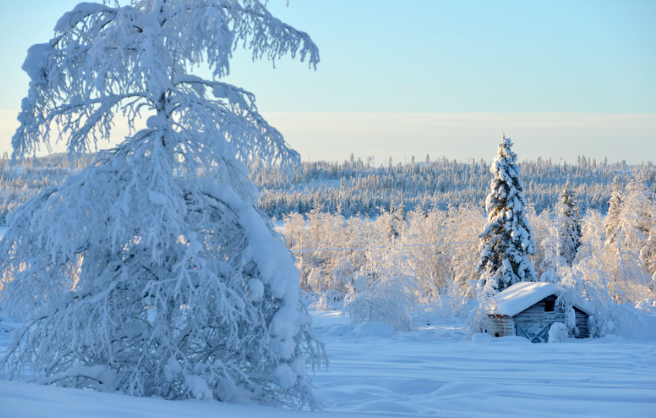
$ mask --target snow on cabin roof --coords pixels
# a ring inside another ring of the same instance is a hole
[[[558,296],[564,289],[560,286],[552,283],[532,282],[520,282],[509,287],[495,296],[496,306],[491,310],[495,314],[510,316],[514,316],[527,309],[547,297],[553,295]],[[592,314],[595,310],[585,301],[581,300],[573,305],[588,314]]]
[[[514,316],[547,297],[558,293],[561,289],[556,285],[552,283],[520,282],[509,287],[495,296],[496,305],[493,312],[501,315]]]

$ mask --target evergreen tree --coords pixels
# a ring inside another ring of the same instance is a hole
[[[392,201],[390,205],[390,209],[387,221],[387,227],[388,237],[392,240],[399,237],[400,233],[400,228],[397,210],[394,202]]]
[[[140,113],[147,113],[147,129],[140,130],[60,186],[48,188],[14,212],[1,246],[3,304],[24,319],[0,365],[10,380],[28,370],[35,382],[174,399],[252,400],[268,404],[298,407],[314,403],[306,368],[324,361],[323,347],[313,337],[310,318],[300,301],[299,274],[287,249],[256,207],[257,193],[242,162],[255,157],[264,162],[298,162],[298,155],[258,113],[253,94],[219,80],[228,73],[230,56],[237,45],[247,45],[256,57],[275,59],[287,53],[309,58],[310,64],[318,63],[318,50],[308,36],[273,17],[259,0],[133,0],[130,5],[81,3],[58,21],[52,41],[31,47],[23,68],[32,79],[19,119],[21,124],[13,139],[14,158],[22,158],[50,141],[51,127],[57,125],[71,155],[86,151],[100,139],[108,139],[116,111],[126,115],[131,127]],[[212,71],[212,79],[202,79],[189,72],[201,61]]]
[[[560,201],[557,208],[556,219],[556,229],[559,240],[560,254],[568,266],[571,266],[581,245],[582,229],[581,231],[580,217],[575,195],[571,188],[568,180],[562,192]]]
[[[536,248],[532,232],[525,211],[525,205],[520,177],[522,171],[517,163],[517,156],[511,149],[513,142],[504,136],[498,148],[498,154],[491,166],[490,170],[493,175],[490,187],[491,191],[486,200],[486,208],[488,215],[488,221],[483,232],[479,236],[481,240],[480,246],[481,258],[476,268],[484,283],[490,282],[496,290],[501,291],[513,284],[519,282],[536,280],[533,265],[527,256],[535,253]]]

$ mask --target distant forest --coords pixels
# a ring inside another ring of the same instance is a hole
[[[344,162],[306,161],[295,167],[264,166],[256,162],[249,164],[251,178],[260,190],[259,206],[267,215],[280,219],[292,213],[307,214],[313,210],[323,213],[339,214],[345,217],[375,217],[394,208],[402,208],[405,212],[456,209],[460,207],[483,208],[491,178],[489,161],[458,162],[444,158],[432,160],[427,156],[425,160],[419,162],[412,159],[408,164],[394,163],[391,159],[384,165],[374,166],[371,159],[365,161],[352,157]],[[568,179],[583,215],[589,209],[595,209],[603,214],[607,212],[614,177],[619,177],[622,182],[640,176],[653,191],[656,181],[656,169],[652,162],[633,166],[622,163],[600,162],[581,156],[576,164],[553,162],[550,158],[521,162],[522,179],[526,201],[537,214],[554,207]],[[72,164],[60,154],[46,157],[29,159],[18,166],[12,166],[7,158],[0,159],[0,224],[6,223],[6,215],[44,188],[59,184],[70,174],[89,164],[93,159],[92,154]]]
[[[250,164],[251,178],[260,189],[259,206],[270,216],[279,219],[290,213],[306,214],[313,210],[326,213],[337,213],[347,218],[354,216],[372,217],[402,206],[405,211],[421,210],[425,212],[435,209],[442,210],[464,206],[483,209],[491,180],[490,163],[483,160],[478,161],[460,162],[444,158],[432,160],[428,155],[424,161],[394,164],[391,158],[387,164],[376,167],[371,164],[371,158],[366,162],[352,157],[342,163],[322,161],[303,162],[300,167],[282,170],[278,167],[265,167],[255,163]],[[535,161],[525,161],[521,163],[521,174],[526,202],[539,214],[545,209],[553,208],[559,198],[564,185],[569,180],[571,189],[575,192],[580,210],[584,215],[588,209],[594,209],[604,214],[608,212],[608,202],[611,195],[613,178],[618,177],[621,183],[637,176],[645,181],[652,190],[655,184],[656,170],[652,162],[635,166],[619,163],[600,162],[580,156],[577,164],[557,163],[549,159],[539,158]]]

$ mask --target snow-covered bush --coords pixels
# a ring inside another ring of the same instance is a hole
[[[548,343],[560,343],[565,342],[568,337],[569,332],[568,327],[566,324],[560,322],[556,322],[551,325],[548,334]]]
[[[441,288],[436,298],[429,301],[420,301],[418,309],[423,307],[427,312],[442,318],[449,318],[462,317],[466,316],[470,313],[469,298],[462,285],[453,280],[445,288]]]
[[[631,303],[627,303],[613,306],[611,320],[600,324],[609,328],[608,332],[603,335],[616,335],[626,339],[649,340],[656,340],[656,317],[648,314],[635,308]],[[599,329],[599,316],[596,317],[591,318],[591,322]]]
[[[472,298],[468,304],[469,309],[469,313],[466,319],[466,327],[471,335],[478,333],[486,332],[487,328],[487,319],[488,315],[495,303],[494,297],[497,292],[496,280],[493,277],[486,280],[471,281],[471,288]]]
[[[416,327],[410,309],[413,305],[410,297],[403,293],[398,294],[399,288],[393,281],[388,281],[367,291],[362,292],[356,296],[350,296],[347,300],[343,311],[348,314],[352,325],[370,322],[373,323],[384,323],[399,331],[413,331]]]
[[[256,157],[265,162],[292,163],[299,157],[258,113],[252,94],[218,80],[227,74],[232,49],[238,44],[248,45],[256,57],[276,58],[286,53],[299,54],[316,65],[319,53],[309,37],[274,18],[259,0],[136,0],[127,5],[82,3],[59,20],[52,42],[31,47],[23,67],[32,80],[19,119],[21,124],[12,140],[17,160],[49,142],[55,126],[72,155],[86,151],[101,139],[108,139],[116,111],[127,116],[131,127],[139,114],[147,116],[147,128],[135,133],[60,186],[48,188],[14,212],[1,245],[0,267],[4,270],[2,302],[11,314],[21,314],[24,321],[0,362],[0,368],[14,379],[29,369],[30,381],[175,399],[253,400],[269,404],[299,407],[315,404],[305,366],[314,367],[325,359],[323,347],[313,336],[309,314],[300,302],[299,274],[285,246],[256,206],[256,191],[242,162]],[[214,75],[209,81],[189,72],[200,60]]]
[[[412,315],[416,308],[416,295],[419,287],[415,278],[405,269],[407,265],[402,258],[398,258],[398,246],[393,246],[388,248],[369,250],[367,256],[370,261],[352,283],[350,291],[345,300],[344,312],[348,313],[351,323],[356,324],[368,322],[385,323],[400,331],[410,331],[416,328]]]
[[[308,292],[304,292],[302,296],[303,304],[310,308],[312,307],[316,307],[316,305],[320,299],[321,296],[319,294],[315,292],[310,291]]]
[[[398,230],[399,234],[394,240],[390,240],[388,228],[390,214],[384,214],[373,220],[354,217],[346,219],[341,215],[311,211],[306,221],[302,216],[293,214],[285,218],[284,232],[288,248],[296,252],[296,264],[301,272],[301,283],[304,290],[325,294],[330,290],[346,293],[356,290],[355,282],[365,276],[362,272],[371,271],[390,246],[396,246],[391,260],[404,263],[404,275],[410,276],[418,288],[414,291],[415,301],[421,309],[447,316],[462,316],[463,305],[469,298],[469,281],[477,277],[474,268],[477,260],[476,249],[478,245],[476,239],[484,223],[480,208],[461,208],[445,212],[436,209],[424,212],[414,211],[406,215],[406,225]],[[327,304],[328,300],[325,296],[318,305],[319,309],[334,309]],[[373,248],[377,250],[368,252],[365,248]]]
[[[346,294],[342,292],[332,289],[330,289],[320,296],[316,304],[317,309],[322,311],[326,311],[341,310],[344,308],[345,298]]]
[[[656,298],[647,298],[642,300],[636,304],[636,309],[637,309],[650,315],[655,316],[656,316]]]

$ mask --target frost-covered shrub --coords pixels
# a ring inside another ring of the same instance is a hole
[[[472,289],[471,291],[474,295],[468,304],[469,313],[466,319],[466,327],[469,331],[470,335],[486,332],[487,328],[487,318],[489,313],[494,305],[494,295],[497,293],[496,288],[496,282],[494,278],[489,278],[485,280],[472,281],[471,285]]]
[[[636,309],[637,309],[650,315],[655,316],[656,316],[656,298],[647,298],[642,300],[636,304]]]
[[[345,293],[332,289],[330,289],[321,296],[316,303],[317,310],[324,311],[342,310],[344,307]]]
[[[567,325],[563,323],[559,322],[554,322],[551,326],[549,330],[548,337],[548,343],[560,343],[565,342],[569,334],[569,330]]]
[[[321,297],[318,293],[310,291],[308,292],[304,292],[302,296],[302,300],[304,305],[310,308],[315,307],[316,309],[316,305]]]
[[[385,323],[391,326],[396,330],[410,331],[416,329],[412,314],[417,309],[416,300],[416,295],[419,288],[417,281],[408,271],[404,271],[403,266],[407,264],[396,258],[398,247],[393,246],[386,249],[369,250],[367,255],[370,261],[352,283],[350,291],[345,300],[344,312],[348,313],[352,324],[358,324],[368,322]],[[376,251],[375,256],[372,251]]]
[[[389,325],[396,330],[403,331],[410,331],[416,328],[411,312],[409,308],[412,304],[408,297],[403,294],[393,293],[399,289],[390,283],[386,283],[374,289],[359,294],[355,297],[351,297],[347,300],[343,311],[348,314],[352,325],[370,322],[375,323],[384,323]]]
[[[463,291],[463,287],[453,280],[447,287],[441,289],[435,298],[422,304],[426,310],[442,318],[448,318],[463,317],[468,315],[470,307],[468,302],[471,301]]]
[[[613,310],[612,319],[610,324],[611,328],[609,334],[617,335],[626,339],[649,340],[656,340],[656,317],[637,310],[632,304],[628,303],[627,304],[615,305]]]

